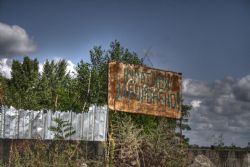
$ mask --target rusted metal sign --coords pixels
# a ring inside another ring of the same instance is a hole
[[[132,65],[116,62],[109,62],[109,67],[108,100],[108,105],[110,109],[114,110],[127,112],[134,113],[168,117],[173,118],[180,118],[181,114],[181,83],[182,77],[181,73],[160,70],[137,65]]]

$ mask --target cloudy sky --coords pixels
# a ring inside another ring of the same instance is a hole
[[[222,136],[227,145],[234,144],[245,147],[250,140],[250,0],[244,0],[208,0],[169,0],[165,1],[161,0],[156,1],[150,0],[125,0],[108,0],[104,1],[94,0],[76,0],[72,1],[64,0],[45,0],[41,1],[29,0],[0,0],[0,72],[7,77],[11,77],[9,68],[13,59],[21,60],[23,55],[28,55],[33,58],[38,58],[41,63],[46,59],[56,59],[63,58],[67,60],[69,65],[68,70],[73,70],[74,65],[81,60],[89,61],[89,50],[95,45],[100,45],[104,48],[108,47],[111,41],[118,39],[124,47],[136,52],[142,57],[149,51],[149,57],[152,63],[146,59],[148,65],[167,70],[182,72],[184,77],[183,86],[183,94],[186,103],[192,104],[193,108],[190,118],[191,131],[186,133],[190,140],[191,144],[208,145],[215,143]]]

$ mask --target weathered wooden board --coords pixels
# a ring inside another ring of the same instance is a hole
[[[109,108],[113,110],[134,113],[168,117],[173,118],[181,118],[181,89],[182,77],[181,73],[166,71],[150,68],[143,66],[126,64],[118,62],[109,62],[109,67],[108,100],[108,104]]]

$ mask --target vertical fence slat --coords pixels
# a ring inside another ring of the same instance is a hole
[[[42,127],[42,136],[41,134],[42,139],[46,139],[47,127],[46,129],[47,121],[46,114],[42,109],[41,113],[42,112],[43,121],[42,125],[41,129]]]
[[[0,126],[1,124],[0,129],[0,135],[2,139],[2,131],[3,129],[2,128],[3,124],[2,126],[3,120],[3,109],[1,105],[0,109],[1,113],[1,119],[0,122],[1,122]]]
[[[5,115],[6,111],[5,113],[5,107],[3,107],[3,138],[5,138]]]
[[[29,115],[29,124],[28,122],[29,128],[28,127],[29,131],[28,129],[29,134],[29,138],[32,138],[32,128],[33,116],[33,112],[31,111]]]
[[[15,133],[17,140],[19,138],[19,134],[20,120],[20,110],[17,110],[17,114],[18,112],[17,117],[17,126],[16,135]]]
[[[72,111],[70,111],[70,134],[72,133],[72,129],[73,125],[72,120]],[[71,135],[69,137],[70,141],[71,139]]]
[[[93,106],[92,119],[92,136],[91,140],[94,141],[94,137],[95,125],[95,118],[96,106]]]
[[[107,140],[108,130],[108,124],[109,118],[108,120],[109,116],[109,110],[110,109],[106,108],[105,113],[106,111],[104,119],[105,120],[104,125],[104,136],[105,134],[104,140],[106,141]]]
[[[88,114],[88,118],[87,116],[88,124],[88,129],[86,130],[87,132],[87,142],[89,140],[89,136],[90,124],[90,115],[89,117],[90,113],[89,111]]]
[[[25,138],[25,119],[26,115],[25,114],[26,112],[21,113],[23,114],[22,121],[22,134],[21,132],[22,138]]]

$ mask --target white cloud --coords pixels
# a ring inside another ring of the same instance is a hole
[[[236,98],[239,98],[246,102],[249,102],[250,100],[250,75],[246,76],[239,80],[236,84],[234,88],[234,91]]]
[[[42,64],[43,63],[39,63],[38,68],[40,74],[42,74],[43,70],[43,67],[44,63]]]
[[[239,80],[238,85],[241,87],[245,87],[245,88],[250,90],[250,83],[249,85],[250,81],[250,75],[246,76]]]
[[[11,78],[11,69],[12,61],[14,60],[6,58],[2,58],[1,60],[0,58],[0,72],[2,75],[3,76],[7,78]],[[76,77],[77,72],[76,72],[75,68],[76,66],[72,61],[68,60],[65,62],[67,62],[67,66],[66,71],[71,77]],[[39,63],[39,73],[41,74],[43,70],[43,67],[44,63]],[[59,59],[55,59],[55,61],[59,61]]]
[[[2,75],[3,76],[7,78],[11,78],[11,69],[12,61],[11,59],[3,58],[4,59],[0,59],[0,72]]]
[[[67,59],[67,64],[68,64],[66,69],[67,73],[70,73],[68,74],[72,77],[75,77],[76,76],[76,72],[75,68],[76,66],[72,61],[68,60]]]
[[[193,106],[189,120],[192,131],[184,133],[190,138],[190,144],[209,145],[214,144],[215,138],[210,136],[220,136],[222,133],[225,144],[230,145],[233,143],[240,146],[246,146],[249,141],[250,137],[249,130],[250,132],[250,75],[237,79],[232,77],[226,77],[223,79],[208,83],[190,79],[184,80],[183,87],[184,87],[183,94],[185,102]],[[197,107],[199,112],[196,111]]]
[[[201,96],[209,96],[211,93],[211,91],[207,84],[203,82],[195,80],[189,79],[185,79],[183,82],[183,94],[186,96],[198,96],[196,97]]]
[[[196,109],[199,108],[202,102],[203,101],[197,100],[192,100],[191,102],[192,108]]]
[[[76,65],[70,60],[66,60],[67,64],[66,72],[72,77],[75,77],[76,75],[76,70],[75,69]],[[39,63],[39,73],[42,73],[43,69],[44,63]],[[53,59],[55,60],[53,61],[57,62],[63,59],[58,57],[57,57]]]
[[[20,54],[22,55],[25,54],[35,51],[36,47],[33,41],[29,36],[26,31],[22,28],[16,25],[11,26],[0,22],[0,56],[4,57],[9,56]]]

